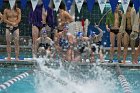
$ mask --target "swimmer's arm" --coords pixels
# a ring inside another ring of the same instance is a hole
[[[95,27],[101,34],[103,32],[101,28],[100,29],[98,25],[95,25]]]
[[[122,17],[123,13],[120,9],[119,12],[120,17]]]
[[[70,44],[73,45],[74,41],[74,37],[71,35],[68,36]]]
[[[36,41],[35,49],[35,53],[36,55],[39,47],[40,38],[39,37]]]
[[[122,14],[121,24],[119,30],[122,34],[123,33],[125,32],[126,21],[125,23],[126,19],[126,14]]]
[[[49,41],[49,43],[52,47],[54,44],[54,43],[50,37],[47,37]]]
[[[83,37],[84,40],[87,41],[90,39],[87,37]]]
[[[133,19],[132,31],[140,32],[139,31],[139,11],[137,14],[136,11],[134,11],[133,13],[133,17],[132,21]]]
[[[13,23],[8,20],[7,17],[7,11],[9,10],[5,9],[4,11],[3,18],[5,23],[11,25],[13,25]]]
[[[95,28],[99,30],[97,31],[101,32],[97,35],[96,34],[95,41],[97,41],[98,42],[102,40],[103,34],[102,28],[101,30],[98,25],[95,25]]]
[[[69,24],[70,23],[73,22],[73,18],[72,17],[69,13],[65,12],[66,20]]]
[[[0,22],[3,22],[3,16],[0,11]]]
[[[21,19],[21,11],[18,7],[17,9],[18,13],[18,20],[17,18],[16,25],[18,25],[20,23]]]
[[[59,37],[60,34],[58,32],[57,34],[54,38],[54,46],[56,50],[57,53],[58,51],[58,54],[61,50],[60,45],[59,47],[59,43],[60,35]]]
[[[59,33],[56,33],[54,37],[55,46],[59,45],[59,42],[58,44],[59,40]]]

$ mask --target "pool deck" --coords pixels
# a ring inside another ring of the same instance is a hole
[[[122,68],[129,68],[140,69],[140,62],[139,64],[135,64],[129,63],[124,64],[113,62],[115,63],[106,63],[108,62],[100,63],[88,63],[74,62],[76,63],[70,62],[64,62],[64,64],[69,65],[73,65],[78,66],[76,65],[81,66],[96,66],[94,65],[100,66],[115,67],[117,65],[118,65]],[[11,60],[13,61],[0,60],[0,66],[15,66],[13,65],[21,66],[35,66],[36,65],[36,61],[34,60],[23,60],[17,61]]]

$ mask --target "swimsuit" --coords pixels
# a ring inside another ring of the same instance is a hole
[[[18,25],[17,27],[13,27],[12,31],[10,28],[11,27],[6,27],[6,29],[8,29],[13,35],[14,31],[17,31],[15,30],[19,29]]]
[[[133,30],[130,30],[126,29],[127,34],[130,36],[130,35],[132,31]]]
[[[43,26],[42,19],[42,10],[43,4],[39,5],[37,5],[34,11],[32,10],[30,11],[28,19],[30,25],[31,24],[34,26],[38,27],[39,31]]]
[[[77,47],[80,53],[83,53],[85,48],[86,48],[86,42],[79,42],[79,45],[78,43]]]
[[[98,47],[98,51],[99,49],[98,53],[100,51],[101,41],[97,42],[91,43],[91,48],[92,52],[95,52],[96,51],[96,47],[97,45]],[[94,43],[96,46],[93,45]]]
[[[45,43],[42,42],[42,38],[41,40],[41,44],[40,42],[39,47],[44,47],[46,51],[50,46],[50,44],[45,42]]]
[[[40,42],[39,47],[44,47],[46,51],[48,49],[50,45],[47,43],[41,43]]]
[[[70,46],[68,39],[60,38],[59,42],[59,46],[65,51],[67,51]]]
[[[119,33],[119,29],[110,29],[110,32],[112,32],[116,35]]]
[[[125,30],[129,36],[130,36],[130,35],[132,31],[132,29],[127,29],[127,27],[126,28]],[[127,23],[128,19],[126,19],[126,26],[127,26]]]

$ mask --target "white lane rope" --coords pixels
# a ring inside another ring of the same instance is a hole
[[[120,82],[122,89],[123,87],[124,93],[132,93],[132,90],[131,90],[129,82],[127,81],[125,77],[122,73],[120,68],[118,64],[116,67],[116,71],[118,75],[118,79]]]
[[[16,77],[13,78],[7,81],[2,84],[0,84],[0,91],[1,91],[9,87],[18,81],[23,80],[21,79],[25,78],[31,74],[29,73],[33,73],[32,69],[31,71],[28,71],[16,76]]]

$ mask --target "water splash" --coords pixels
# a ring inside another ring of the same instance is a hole
[[[91,67],[82,67],[74,65],[70,65],[66,67],[64,66],[60,66],[60,68],[56,69],[54,69],[50,67],[44,66],[46,59],[45,61],[42,57],[42,59],[37,59],[38,65],[39,63],[38,70],[35,71],[35,85],[37,93],[120,93],[115,91],[118,91],[118,87],[117,79],[114,78],[114,74],[111,73],[111,71],[102,68],[98,66],[94,65]],[[49,60],[49,59],[47,60],[48,62]]]

